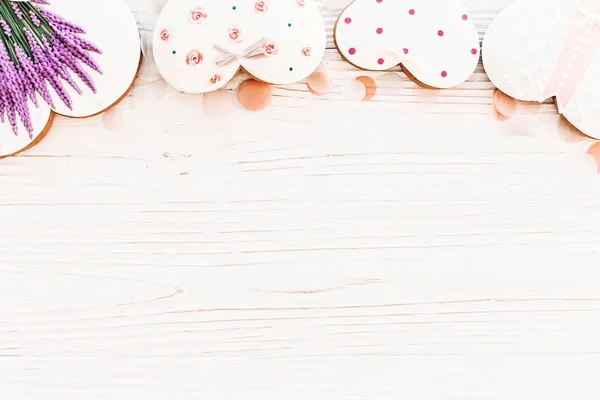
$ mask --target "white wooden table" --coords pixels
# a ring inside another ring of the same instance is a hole
[[[506,122],[495,121],[490,105],[493,88],[481,68],[461,87],[432,94],[399,74],[360,72],[341,60],[330,41],[325,66],[334,83],[330,94],[315,98],[302,83],[274,89],[273,104],[264,112],[248,113],[236,108],[228,120],[212,121],[201,112],[203,97],[178,94],[159,82],[139,81],[124,102],[107,114],[84,120],[57,119],[53,130],[39,146],[19,156],[0,161],[0,399],[328,399],[596,399],[600,398],[600,184],[594,160],[585,153],[592,141],[571,132],[559,118],[553,105],[520,105],[518,115]],[[360,74],[374,77],[380,87],[377,96],[367,103],[344,98],[344,85]],[[512,0],[469,0],[469,5],[482,35],[492,18]],[[128,0],[143,29],[150,31],[155,14],[151,0]],[[348,0],[322,2],[330,36],[335,17]],[[245,77],[241,76],[229,86],[234,89]]]

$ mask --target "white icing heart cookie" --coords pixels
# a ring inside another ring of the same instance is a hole
[[[493,84],[506,94],[520,100],[542,102],[554,96],[559,111],[572,125],[589,136],[600,138],[600,0],[517,0],[501,12],[491,23],[484,38],[482,55],[486,71]]]
[[[16,3],[17,7],[29,7],[32,2],[39,12],[24,16],[37,24],[36,19],[53,28],[53,33],[47,37],[48,43],[39,47],[40,56],[51,69],[45,70],[35,58],[31,59],[31,64],[22,63],[12,72],[27,76],[26,68],[20,69],[22,65],[30,65],[47,78],[44,87],[27,88],[27,80],[21,79],[26,95],[17,101],[18,94],[12,93],[12,104],[20,104],[13,108],[13,116],[4,108],[0,125],[0,157],[14,154],[35,144],[50,127],[54,113],[72,117],[87,117],[102,112],[116,103],[127,93],[136,75],[140,60],[140,39],[136,21],[123,0],[82,1],[78,0],[35,0],[27,5]],[[0,52],[8,57],[15,47],[5,29]],[[0,59],[0,74],[7,74],[11,66],[8,58]],[[4,79],[0,84],[0,92],[9,93],[10,87]],[[11,16],[0,14],[0,26]],[[81,52],[77,59],[70,58],[73,52]],[[58,93],[56,87],[62,87],[63,93]],[[65,51],[65,46],[71,48],[71,52]],[[8,43],[8,51],[3,43]],[[28,109],[27,113],[22,112],[24,108]]]
[[[479,60],[479,40],[477,31],[469,16],[467,8],[461,0],[356,0],[347,7],[339,17],[335,29],[336,46],[343,57],[357,67],[368,70],[387,70],[400,64],[421,83],[436,88],[448,88],[461,84],[471,76],[475,69]]]
[[[154,33],[154,57],[160,73],[171,86],[181,91],[191,93],[204,93],[220,89],[235,76],[241,67],[259,80],[273,84],[287,84],[301,81],[312,73],[319,66],[324,54],[326,43],[325,27],[317,5],[311,0],[169,0],[160,14]]]

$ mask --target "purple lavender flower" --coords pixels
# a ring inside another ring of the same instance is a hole
[[[61,32],[57,30],[56,35],[68,48],[71,53],[78,58],[84,63],[97,72],[101,73],[100,67],[93,59],[89,54],[88,51],[84,50],[81,45],[76,39],[75,34],[67,32]],[[50,25],[56,30],[57,26],[52,24]]]
[[[11,29],[9,25],[4,20],[0,20],[0,26],[1,26],[3,30],[5,35],[8,37],[12,36],[11,35]]]
[[[33,58],[35,65],[39,67],[39,70],[42,76],[46,79],[65,105],[70,109],[72,109],[72,102],[70,97],[62,85],[58,77],[56,72],[52,67],[50,61],[46,58],[42,49],[29,29],[23,28],[27,38],[31,49],[33,53]]]
[[[72,78],[69,73],[65,64],[61,63],[54,53],[51,44],[45,36],[42,38],[44,53],[51,65],[54,70],[58,75],[61,78],[69,84],[78,94],[82,94],[81,90],[77,84]]]
[[[19,8],[18,4],[14,2],[11,2],[11,6],[15,14],[19,20],[21,20],[23,19],[23,15],[20,9]]]
[[[5,115],[8,111],[8,107],[12,104],[10,98],[9,98],[6,90],[4,85],[0,85],[0,120],[3,124],[5,120]],[[0,81],[4,82],[5,78],[3,72],[0,71]]]
[[[37,107],[38,105],[36,93],[33,83],[30,79],[22,79],[22,84],[24,88],[25,93],[31,102]],[[22,64],[18,64],[20,65],[16,65],[17,70],[19,75],[26,75],[27,73],[24,68],[26,67]],[[23,59],[28,59],[24,54],[20,48],[16,48],[17,56],[20,60]],[[25,56],[25,58],[22,57]]]
[[[83,82],[96,94],[96,88],[94,83],[92,79],[88,73],[81,67],[74,56],[68,52],[68,50],[62,42],[58,39],[54,39],[52,49],[55,55],[63,64],[74,72],[79,78]]]
[[[102,54],[101,50],[84,38],[85,30],[40,6],[49,4],[49,0],[32,0],[26,3],[0,0],[0,121],[4,122],[6,117],[11,125],[14,133],[18,134],[17,117],[31,135],[33,131],[29,110],[29,102],[38,107],[38,95],[54,109],[54,103],[48,85],[68,108],[72,108],[73,101],[64,86],[65,83],[73,88],[80,95],[82,91],[74,79],[74,75],[95,93],[96,88],[92,78],[86,70],[86,66],[101,74],[101,69],[90,53]]]
[[[0,49],[0,63],[2,67],[3,78],[2,83],[6,92],[6,102],[7,100],[6,110],[15,135],[19,134],[15,116],[18,115],[29,133],[33,130],[27,106],[27,99],[25,93],[24,85],[22,82],[22,76],[18,73],[17,68],[12,62],[9,62],[9,57],[3,45]]]
[[[36,93],[40,94],[44,101],[52,107],[54,106],[52,99],[46,85],[46,81],[37,75],[36,67],[31,59],[17,46],[17,55],[19,59],[20,64],[26,76],[26,80],[30,81],[35,90]],[[37,107],[37,96],[33,96],[35,100],[31,99]]]
[[[84,29],[72,23],[53,13],[48,10],[44,9],[40,9],[39,12],[46,18],[49,23],[53,23],[61,28],[60,30],[65,32],[82,33],[80,34],[86,33]]]
[[[37,18],[36,14],[32,11],[28,11],[30,12],[28,14],[31,20],[36,27],[40,27],[41,23],[41,21]]]

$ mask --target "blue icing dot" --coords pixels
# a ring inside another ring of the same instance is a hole
[[[235,6],[233,6],[232,9],[235,10],[238,8]]]
[[[288,23],[288,27],[291,27],[293,25],[290,23]]]
[[[290,67],[289,70],[290,72],[293,71],[293,67]]]
[[[173,49],[172,54],[176,54],[176,50],[174,50]]]

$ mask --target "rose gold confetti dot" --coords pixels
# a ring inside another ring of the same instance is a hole
[[[501,121],[506,121],[510,119],[510,118],[505,116],[501,114],[494,108],[493,109],[493,115],[496,120]]]
[[[515,114],[517,109],[517,101],[513,98],[505,94],[499,90],[495,89],[492,95],[492,105],[496,113],[505,118],[508,119],[512,118]],[[504,120],[503,118],[500,119]]]
[[[377,91],[377,85],[375,81],[375,80],[370,77],[366,76],[360,76],[355,79],[359,82],[363,85],[364,85],[365,90],[365,94],[362,99],[362,101],[369,101],[376,95]]]
[[[600,142],[596,142],[588,149],[587,153],[591,155],[594,159],[596,162],[598,168],[597,170],[599,174],[600,172]]]
[[[340,87],[340,91],[343,97],[348,100],[357,101],[361,101],[366,95],[366,90],[365,85],[356,79],[351,79],[344,82]]]
[[[255,111],[259,111],[265,109],[271,103],[272,97],[272,89],[269,84],[251,79],[243,82],[238,89],[238,98],[240,103],[244,109],[254,112]]]
[[[310,75],[307,79],[307,84],[310,92],[315,95],[319,96],[324,95],[330,92],[331,88],[331,84],[330,80],[326,74],[322,72],[318,71]]]

